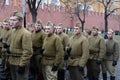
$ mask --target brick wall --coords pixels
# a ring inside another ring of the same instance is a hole
[[[47,21],[51,21],[55,24],[57,25],[59,23],[63,23],[63,26],[66,27],[73,27],[76,22],[80,22],[79,21],[76,15],[74,14],[70,14],[68,13],[68,9],[60,6],[46,5],[47,4],[42,5],[44,4],[40,4],[38,11],[38,14],[37,19],[41,19],[43,23],[43,25],[45,25]],[[99,29],[104,29],[104,15],[103,13],[93,12],[86,12],[86,17],[85,28],[90,28],[94,25],[97,25],[101,28]],[[17,10],[18,11],[22,11],[22,4],[19,3],[21,3],[20,0],[18,1],[16,7],[13,3],[12,0],[11,0],[10,5],[7,5],[3,6],[0,2],[0,20],[2,20],[7,17],[9,17],[12,12]],[[119,30],[120,26],[120,18],[116,15],[110,15],[109,18],[109,27],[115,30]],[[28,23],[29,21],[30,23],[32,22],[31,15],[28,8],[27,8],[26,12],[27,14],[26,18]]]

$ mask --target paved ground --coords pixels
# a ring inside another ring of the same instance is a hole
[[[120,58],[117,66],[116,77],[117,77],[116,80],[120,80]]]

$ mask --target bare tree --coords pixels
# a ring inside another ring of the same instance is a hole
[[[97,0],[97,2],[101,3],[103,5],[104,9],[104,18],[105,24],[104,22],[105,32],[109,31],[108,30],[108,17],[113,13],[119,9],[120,9],[120,0]],[[119,6],[116,5],[119,4]]]
[[[68,8],[72,6],[76,6],[74,7],[74,11],[70,10],[69,11],[70,14],[75,14],[78,18],[81,23],[82,28],[82,32],[84,30],[84,26],[86,19],[86,17],[87,13],[86,13],[88,9],[89,5],[93,4],[95,2],[92,0],[67,0],[65,1],[61,0],[61,2],[63,2],[66,6]]]
[[[32,21],[35,22],[36,22],[37,18],[37,11],[41,2],[41,0],[27,0],[27,3],[32,16]]]
[[[86,11],[87,11],[89,6],[87,5],[90,5],[92,2],[92,0],[84,0],[80,2],[83,4],[83,8],[81,10],[79,3],[78,5],[78,0],[77,1],[77,7],[75,7],[75,13],[81,23],[82,28],[82,32],[84,30],[84,26],[86,19],[86,15],[87,15]]]

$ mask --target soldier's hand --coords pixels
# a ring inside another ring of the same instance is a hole
[[[18,66],[17,68],[17,72],[20,74],[23,74],[25,71],[25,67]]]
[[[96,64],[100,65],[102,63],[100,62],[102,61],[98,60],[97,59]]]
[[[6,49],[8,54],[12,53],[10,52],[10,48],[9,47]]]
[[[51,71],[57,71],[58,70],[58,66],[53,66]]]
[[[64,60],[68,60],[69,55],[68,57],[68,55],[64,55]]]
[[[0,41],[1,43],[3,39],[0,37]]]
[[[7,48],[9,47],[10,46],[5,43],[3,43],[3,47],[6,48]]]
[[[84,71],[84,67],[78,66],[77,66],[79,71]]]
[[[67,52],[69,56],[72,49],[71,47],[67,47],[66,52],[67,50]]]
[[[108,39],[108,37],[106,33],[104,36],[104,39]]]
[[[43,54],[44,49],[43,48],[39,48],[40,53]]]
[[[116,66],[117,65],[117,61],[113,61],[112,66]]]

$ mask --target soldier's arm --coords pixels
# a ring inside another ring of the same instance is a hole
[[[11,42],[11,40],[12,28],[9,32],[7,43],[9,46]]]
[[[89,57],[89,44],[88,39],[84,39],[82,43],[82,56],[79,62],[79,66],[84,67],[86,64]]]
[[[43,42],[46,36],[45,32],[43,32],[42,36],[42,40]]]
[[[99,53],[98,60],[101,61],[104,57],[106,53],[106,48],[105,41],[102,37],[99,42]]]
[[[55,42],[56,54],[54,64],[54,66],[58,66],[61,62],[63,59],[63,53],[64,55],[63,47],[62,43],[59,37],[58,36],[55,40]]]
[[[113,53],[114,57],[114,61],[118,61],[119,57],[119,47],[118,42],[115,42],[114,47],[114,55]]]
[[[20,64],[18,65],[23,66],[24,66],[28,65],[31,57],[33,53],[32,47],[32,43],[31,34],[29,33],[26,34],[25,33],[22,39],[22,44],[23,52],[21,57]]]

